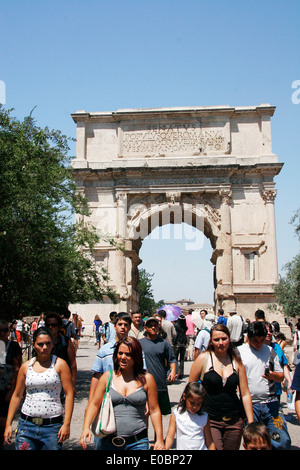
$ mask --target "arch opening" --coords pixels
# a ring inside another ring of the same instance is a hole
[[[141,260],[140,269],[145,269],[148,273],[153,274],[152,283],[152,287],[155,301],[173,302],[184,299],[189,301],[191,300],[196,304],[214,304],[214,294],[215,284],[214,265],[211,260],[212,252],[212,248],[209,240],[204,234],[197,229],[186,224],[168,224],[154,229],[142,242],[139,254]]]
[[[206,303],[214,304],[214,294],[217,284],[215,271],[216,258],[212,253],[216,249],[219,227],[209,218],[209,213],[203,204],[194,205],[188,204],[173,204],[163,203],[163,204],[143,206],[139,204],[129,209],[130,222],[128,226],[128,235],[132,242],[132,248],[137,255],[137,262],[132,265],[133,272],[138,271],[138,265],[151,274],[159,269],[162,269],[158,260],[165,259],[164,265],[165,275],[168,276],[168,269],[166,255],[169,256],[169,265],[173,267],[173,272],[179,269],[179,259],[181,264],[188,273],[183,272],[179,274],[186,277],[190,273],[194,290],[189,289],[190,295]],[[136,293],[139,278],[137,275],[132,275],[132,288]],[[178,277],[174,276],[174,282],[178,283]],[[176,263],[176,257],[180,252],[180,256]],[[160,296],[159,289],[156,296]],[[197,294],[197,281],[199,290]],[[201,271],[200,266],[205,267]],[[152,249],[156,251],[151,253]]]

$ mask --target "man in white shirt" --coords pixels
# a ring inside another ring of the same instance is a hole
[[[196,359],[197,358],[199,354],[206,350],[209,343],[210,337],[210,333],[208,329],[203,325],[196,338],[194,346],[195,349],[194,354],[194,359]]]
[[[278,356],[273,348],[265,344],[265,339],[267,335],[267,329],[264,322],[255,321],[249,325],[248,332],[248,342],[238,347],[238,351],[245,367],[250,393],[252,398],[254,419],[255,421],[264,423],[267,427],[271,438],[272,449],[281,450],[289,450],[291,443],[290,437],[288,433],[286,423],[283,415],[279,413],[279,401],[276,394],[275,386],[275,382],[281,382],[284,377],[283,371]]]
[[[230,316],[227,322],[227,327],[230,333],[230,338],[232,344],[237,347],[243,344],[243,321],[241,317],[239,316],[235,310],[229,311]]]

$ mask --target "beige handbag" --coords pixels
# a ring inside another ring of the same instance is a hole
[[[99,410],[95,419],[92,424],[91,429],[94,435],[99,438],[104,437],[113,433],[116,431],[116,427],[113,406],[110,395],[109,390],[111,380],[113,371],[110,369],[109,377],[105,392],[101,406]]]

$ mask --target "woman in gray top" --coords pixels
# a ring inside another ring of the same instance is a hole
[[[117,431],[113,434],[101,439],[101,450],[149,450],[149,445],[147,429],[146,406],[148,407],[156,438],[154,445],[155,450],[165,449],[163,440],[162,419],[157,397],[157,388],[153,376],[143,369],[142,349],[139,341],[133,337],[128,337],[117,343],[114,353],[114,370],[110,387],[110,391],[113,404]],[[91,441],[92,433],[90,427],[102,402],[104,394],[108,381],[109,372],[105,372],[100,379],[93,397],[87,408],[80,441],[81,446],[86,450],[86,440]]]

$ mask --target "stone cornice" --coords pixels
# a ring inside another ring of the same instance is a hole
[[[178,117],[182,118],[186,117],[191,118],[210,116],[241,114],[255,114],[272,116],[274,114],[276,107],[269,104],[262,104],[257,106],[231,107],[229,105],[219,106],[196,107],[152,108],[130,109],[120,109],[115,111],[103,112],[88,112],[83,109],[71,114],[74,122],[86,121],[88,120],[106,122],[119,122],[127,120],[174,118]]]

